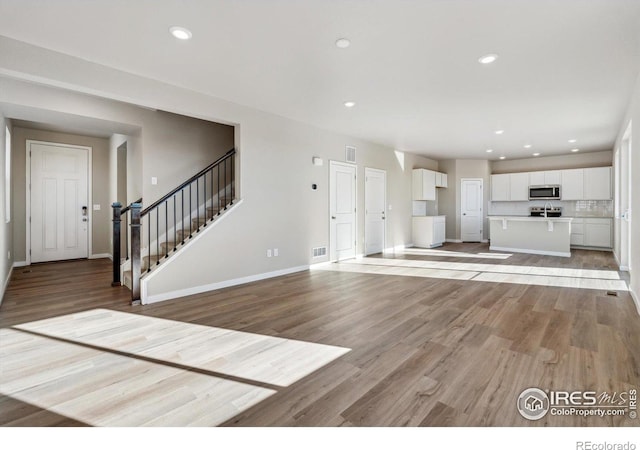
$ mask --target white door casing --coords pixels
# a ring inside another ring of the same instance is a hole
[[[385,247],[386,233],[386,171],[377,169],[365,168],[365,255],[375,254],[383,251]]]
[[[483,239],[483,179],[461,179],[461,240],[464,242],[481,242]]]
[[[90,166],[91,148],[64,144],[33,141],[28,140],[27,145],[27,259],[27,263],[85,258],[89,256],[90,223],[91,215],[89,188],[90,184]]]
[[[333,261],[354,258],[356,253],[356,165],[330,161],[330,179],[329,183],[330,207],[330,260]]]

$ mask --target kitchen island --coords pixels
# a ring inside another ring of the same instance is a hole
[[[525,253],[556,256],[570,257],[571,222],[573,218],[553,217],[505,216],[488,216],[490,224],[490,250],[505,251],[517,253]]]

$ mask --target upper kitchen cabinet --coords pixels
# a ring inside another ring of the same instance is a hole
[[[593,168],[562,170],[562,189],[561,194],[562,200],[611,200],[612,196],[611,167],[599,167]]]
[[[611,200],[612,198],[611,167],[599,167],[595,168],[588,168],[584,169],[584,200]]]
[[[436,172],[425,169],[414,169],[412,173],[413,189],[412,187],[413,195],[413,200],[425,200],[436,201]]]
[[[447,179],[447,174],[438,172],[436,172],[436,187],[448,188]]]
[[[510,186],[509,193],[509,197],[511,201],[529,201],[529,173],[510,173],[509,186]]]
[[[447,174],[441,173],[426,169],[414,169],[412,173],[413,181],[413,200],[428,200],[432,201],[436,200],[436,187],[440,187],[447,188]]]
[[[561,197],[562,200],[584,200],[584,173],[585,169],[571,169],[567,170],[562,170]]]
[[[526,173],[521,173],[503,174],[491,175],[491,201],[528,201],[529,173]]]
[[[491,201],[510,201],[510,174],[498,174],[496,175],[491,175]]]
[[[548,185],[561,185],[561,170],[553,170],[551,171],[545,171],[529,172],[529,185],[533,186]]]

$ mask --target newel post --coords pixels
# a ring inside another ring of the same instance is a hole
[[[112,242],[113,276],[113,280],[111,284],[113,287],[117,286],[121,286],[120,270],[121,258],[121,214],[122,204],[118,202],[114,202],[112,205],[113,213],[113,237]]]
[[[140,238],[141,226],[141,213],[142,203],[131,203],[131,250],[132,298],[132,304],[137,305],[141,303],[140,288],[141,266],[140,249],[141,236]]]

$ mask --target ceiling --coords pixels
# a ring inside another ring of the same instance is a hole
[[[640,69],[640,0],[266,0],[90,0],[0,0],[0,34],[8,37],[308,123],[340,133],[437,158],[523,158],[539,151],[542,155],[566,154],[577,145],[581,152],[612,149]],[[192,30],[193,40],[176,41],[167,30],[176,24]],[[499,59],[491,65],[480,65],[477,58],[488,53],[498,53]],[[338,49],[334,43],[341,36],[352,40],[349,49]],[[342,104],[349,99],[357,103],[350,110]]]

